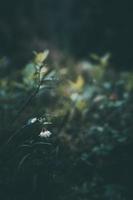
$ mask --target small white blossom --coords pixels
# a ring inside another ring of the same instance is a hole
[[[38,119],[35,117],[36,118],[32,118],[28,120],[28,125],[35,123]]]
[[[39,135],[40,137],[45,138],[50,137],[52,133],[50,131],[46,130],[43,130],[43,128]]]
[[[35,123],[37,120],[36,116],[35,118],[33,118],[31,119],[31,123]]]

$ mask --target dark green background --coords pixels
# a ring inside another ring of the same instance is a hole
[[[7,0],[1,2],[0,9],[0,56],[5,55],[13,58],[16,57],[22,61],[27,60],[32,50],[40,50],[46,48],[47,44],[51,44],[73,56],[79,57],[88,57],[89,53],[95,52],[96,53],[103,54],[106,52],[112,52],[114,63],[121,68],[131,68],[133,61],[132,55],[133,53],[133,17],[132,0],[113,0],[109,1],[101,0],[83,0],[85,1],[77,0],[27,0],[20,1],[14,0],[11,1]],[[41,40],[40,44],[34,40]],[[45,44],[41,44],[43,40]]]

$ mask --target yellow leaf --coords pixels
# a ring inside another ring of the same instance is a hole
[[[47,57],[49,53],[49,50],[45,50],[45,51],[37,53],[35,53],[35,57],[34,61],[36,64],[40,64],[44,62],[44,61]]]
[[[78,79],[74,82],[71,81],[70,84],[72,88],[73,89],[77,91],[80,91],[83,87],[85,82],[82,76],[80,75],[76,78]]]

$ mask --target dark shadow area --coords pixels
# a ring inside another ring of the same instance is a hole
[[[88,58],[89,54],[93,52],[102,55],[107,52],[111,52],[113,56],[113,62],[119,69],[131,69],[133,62],[132,58],[133,46],[133,41],[132,37],[133,33],[133,27],[132,20],[133,16],[132,7],[132,0],[125,1],[121,0],[107,2],[104,0],[87,0],[83,1],[75,0],[59,0],[55,1],[51,0],[39,0],[37,1],[33,0],[17,2],[19,1],[8,1],[6,0],[1,3],[0,12],[0,55],[8,56],[20,66],[20,63],[28,60],[32,50],[42,50],[48,47],[52,49],[53,47],[68,54],[77,58]]]

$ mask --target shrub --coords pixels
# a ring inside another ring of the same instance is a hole
[[[0,186],[1,184],[0,195],[1,199],[7,199],[11,200],[16,199],[24,200],[37,199],[73,199],[95,199],[112,199],[116,200],[123,199],[129,199],[132,194],[131,179],[132,171],[131,166],[133,166],[132,157],[132,114],[133,116],[132,95],[133,84],[131,73],[117,73],[111,67],[109,61],[110,55],[108,54],[102,57],[95,55],[91,55],[93,62],[88,61],[76,63],[72,62],[68,62],[65,67],[47,67],[45,60],[48,55],[48,50],[35,54],[35,58],[21,70],[19,70],[14,74],[9,77],[3,75],[0,82],[1,88],[0,95],[1,107],[1,144],[0,153],[1,157],[0,166]],[[129,169],[129,173],[124,171]]]

